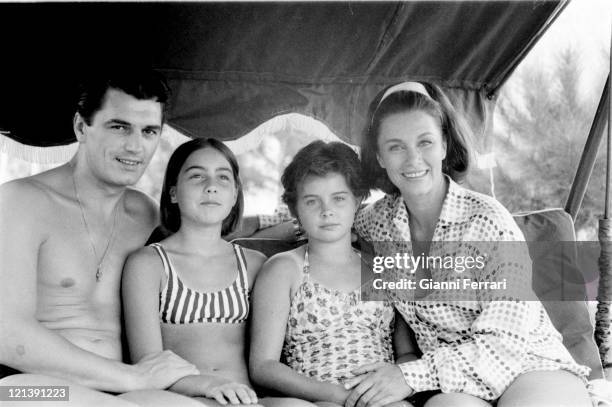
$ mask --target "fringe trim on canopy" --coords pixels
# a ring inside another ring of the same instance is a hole
[[[227,141],[223,142],[237,155],[257,148],[265,135],[283,131],[289,132],[294,131],[300,131],[327,142],[332,141],[339,141],[346,144],[357,152],[358,148],[343,141],[337,136],[322,122],[306,115],[295,113],[289,113],[276,116],[260,125],[245,135],[236,140]]]
[[[169,142],[173,149],[177,147],[183,143],[192,140],[168,124],[164,124],[162,131],[162,138]]]
[[[295,113],[290,113],[277,116],[267,121],[239,139],[225,142],[235,154],[240,154],[258,147],[265,135],[283,130],[290,132],[294,130],[301,131],[314,136],[325,141],[336,141],[345,142],[338,137],[323,123],[311,117]],[[72,158],[78,147],[78,142],[64,146],[48,147],[38,147],[22,144],[8,137],[0,131],[0,151],[8,155],[31,163],[44,164],[51,164],[67,162]],[[173,145],[178,145],[187,140],[183,134],[169,125],[164,125],[163,134]],[[358,152],[358,147],[345,143],[351,147]]]
[[[77,150],[78,146],[77,142],[65,146],[43,147],[38,147],[22,144],[8,137],[4,134],[0,133],[0,151],[12,157],[20,159],[27,162],[39,164],[54,164],[67,162],[71,159]]]

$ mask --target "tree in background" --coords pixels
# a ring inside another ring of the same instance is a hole
[[[564,207],[601,93],[601,89],[581,89],[579,54],[573,49],[568,48],[559,54],[551,73],[541,66],[527,67],[516,72],[504,87],[497,104],[496,130],[493,143],[497,164],[494,170],[496,197],[512,212],[541,209],[549,207]],[[576,224],[576,229],[586,231],[589,239],[595,239],[593,227],[603,210],[603,187],[605,180],[604,149],[601,149]],[[476,174],[476,179],[483,176]]]
[[[270,214],[279,206],[282,189],[280,182],[281,174],[297,152],[304,146],[317,139],[315,135],[290,126],[281,130],[265,135],[257,148],[237,156],[239,163],[245,198],[245,214],[266,213]]]

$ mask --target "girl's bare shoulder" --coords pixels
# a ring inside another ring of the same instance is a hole
[[[293,283],[298,279],[301,274],[304,256],[304,247],[299,247],[295,249],[279,253],[269,258],[263,266],[261,274],[274,279],[276,278]]]
[[[254,281],[257,275],[260,271],[267,258],[264,254],[256,250],[246,248],[242,248],[245,258],[247,265],[247,270],[249,277],[249,281]]]
[[[156,271],[161,272],[163,268],[163,264],[161,259],[155,248],[149,246],[145,246],[131,253],[126,260],[123,273],[125,278],[128,274],[135,275],[145,275],[158,277],[160,274],[156,273]]]

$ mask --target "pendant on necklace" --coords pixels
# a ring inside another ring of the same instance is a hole
[[[118,209],[120,202],[118,202],[113,209],[113,222],[110,236],[107,241],[106,246],[99,261],[95,274],[96,282],[100,282],[103,274],[102,267],[107,254],[113,243],[115,234],[118,215]],[[82,222],[91,247],[94,259],[97,261],[98,257],[95,245],[87,221],[84,208],[80,198],[75,176],[73,171],[72,176],[73,185],[75,193],[75,197],[80,210]],[[125,195],[124,193],[120,199],[124,200]]]

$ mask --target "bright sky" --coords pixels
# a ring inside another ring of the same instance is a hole
[[[524,64],[541,64],[547,60],[554,59],[554,54],[558,53],[569,46],[577,50],[582,59],[580,65],[583,71],[584,86],[589,89],[594,86],[601,87],[605,81],[605,77],[609,69],[609,63],[605,58],[610,48],[612,17],[612,0],[571,0],[569,4],[536,45],[524,61]]]

